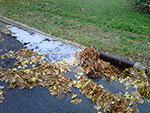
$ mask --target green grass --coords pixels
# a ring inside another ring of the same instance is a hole
[[[45,32],[65,39],[70,40],[89,46],[95,47],[100,50],[106,51],[111,53],[122,57],[134,59],[135,60],[144,61],[148,64],[150,56],[150,15],[142,14],[131,9],[128,5],[126,0],[19,0],[21,1],[15,0],[4,0],[6,1],[0,0],[0,14],[10,18],[14,20],[19,21],[28,25],[39,29]]]

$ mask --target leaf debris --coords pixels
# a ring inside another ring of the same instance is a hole
[[[82,100],[77,98],[77,94],[73,94],[72,97],[71,103],[76,104],[78,104],[82,102]]]
[[[5,87],[4,86],[0,86],[0,103],[2,103],[4,99],[4,92],[1,90]]]
[[[85,96],[93,101],[91,102],[95,102],[96,104],[97,105],[93,107],[98,110],[101,108],[105,109],[104,110],[104,112],[126,112],[137,113],[138,111],[136,104],[133,101],[129,100],[122,96],[117,94],[112,94],[112,93],[107,91],[103,88],[100,86],[89,80],[83,76],[82,75],[76,83],[75,81],[73,85],[74,87],[81,86],[77,88],[79,88],[81,93],[85,95],[87,95]]]

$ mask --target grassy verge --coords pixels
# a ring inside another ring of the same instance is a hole
[[[0,0],[0,14],[4,16],[8,17],[14,20],[19,21],[28,25],[39,29],[45,32],[65,39],[70,40],[89,46],[95,47],[100,50],[106,51],[113,54],[123,57],[135,60],[145,62],[147,65],[150,60],[150,15],[145,15],[138,12],[134,11],[130,8],[125,0],[66,0],[19,0]]]

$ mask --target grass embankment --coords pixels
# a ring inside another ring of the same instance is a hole
[[[100,50],[106,51],[113,54],[123,57],[128,58],[139,61],[142,61],[149,64],[150,56],[150,15],[146,15],[135,11],[130,8],[125,0],[66,0],[19,0],[21,1],[15,0],[0,0],[0,14],[7,17],[12,19],[26,24],[32,27],[37,28],[47,33],[66,39],[70,40],[89,46],[95,47]]]

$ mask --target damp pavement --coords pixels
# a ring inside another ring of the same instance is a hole
[[[98,111],[93,109],[94,103],[92,103],[90,99],[88,99],[83,95],[80,93],[78,89],[72,88],[72,93],[69,94],[65,96],[61,99],[59,99],[54,96],[50,95],[48,88],[44,88],[39,86],[35,87],[32,89],[25,89],[21,90],[20,88],[17,88],[10,90],[7,89],[8,84],[4,82],[0,82],[0,86],[5,86],[4,91],[6,92],[4,97],[6,98],[3,101],[0,105],[0,113],[98,113],[96,112]],[[0,22],[0,55],[4,54],[10,51],[10,50],[17,51],[24,47],[25,46],[29,49],[30,49],[38,53],[42,53],[46,56],[46,60],[50,62],[54,62],[61,61],[65,59],[70,60],[72,60],[75,52],[80,50],[80,48],[73,45],[62,42],[51,37],[45,36],[41,34],[30,31],[23,30],[23,29]],[[101,80],[95,79],[91,80],[95,82],[98,84],[103,85],[106,90],[110,91],[115,94],[119,93],[120,91],[123,95],[126,87],[118,82],[107,82],[102,79]],[[16,59],[12,59],[4,58],[5,59],[0,59],[0,66],[4,68],[13,68],[13,64],[15,63]],[[150,104],[149,104],[145,102],[144,104],[137,104],[140,111],[140,113],[149,113],[150,111]],[[72,95],[72,94],[78,94],[78,99],[82,99],[81,103],[76,105],[70,103]],[[66,72],[68,73],[63,74],[72,78],[73,79],[77,79],[74,77],[75,73],[73,72]],[[129,88],[127,92],[134,90]],[[86,76],[85,73],[84,76]]]

